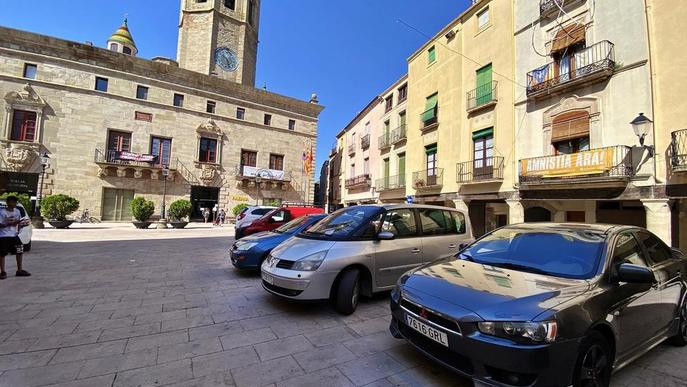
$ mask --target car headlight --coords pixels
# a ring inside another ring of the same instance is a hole
[[[296,261],[292,267],[292,270],[301,271],[314,271],[318,269],[322,263],[327,254],[327,251],[322,251],[317,253],[307,256]]]
[[[526,339],[536,343],[545,342],[549,343],[555,341],[557,334],[557,324],[555,321],[535,322],[487,322],[478,322],[478,328],[483,334],[512,339]]]
[[[250,243],[238,243],[236,246],[236,250],[239,251],[247,251],[254,247],[259,243],[255,242],[252,242]]]

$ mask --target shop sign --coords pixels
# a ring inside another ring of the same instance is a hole
[[[0,174],[0,192],[8,192],[27,193],[33,195],[37,193],[39,174],[35,173],[30,173],[10,172],[2,171]]]
[[[599,174],[610,170],[613,166],[614,162],[615,148],[603,148],[578,153],[534,158],[521,160],[520,170],[520,176],[564,177],[569,176]]]
[[[241,202],[245,202],[249,201],[249,197],[240,195],[234,195],[233,197],[232,195],[232,200],[235,201]]]

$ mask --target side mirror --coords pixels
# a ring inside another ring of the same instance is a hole
[[[395,239],[395,234],[394,234],[391,232],[387,231],[383,231],[378,234],[378,239],[381,240],[391,240]]]
[[[622,282],[631,283],[640,283],[653,284],[656,280],[654,275],[652,271],[648,268],[643,266],[632,264],[624,263],[619,266],[617,273],[617,277],[618,281]]]

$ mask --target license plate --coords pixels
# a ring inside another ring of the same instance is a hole
[[[271,285],[275,284],[274,283],[274,277],[270,275],[263,272],[262,275],[262,280]]]
[[[436,329],[424,323],[409,315],[406,316],[407,325],[413,329],[434,341],[444,346],[448,347],[448,343],[447,334]]]

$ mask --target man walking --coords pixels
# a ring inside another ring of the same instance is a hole
[[[16,207],[18,199],[14,196],[8,196],[6,199],[6,208],[0,208],[0,280],[7,279],[7,274],[5,268],[5,258],[8,254],[16,256],[17,268],[16,277],[29,277],[31,274],[23,269],[23,245],[21,241],[18,237],[19,228],[25,226],[20,212]]]

